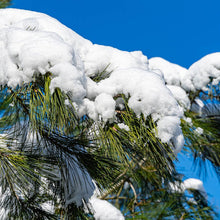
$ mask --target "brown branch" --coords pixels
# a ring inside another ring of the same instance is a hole
[[[135,204],[137,204],[137,194],[135,189],[132,183],[130,182],[132,181],[128,181],[129,184],[133,192],[134,196],[134,200],[132,210],[132,212],[134,212]]]

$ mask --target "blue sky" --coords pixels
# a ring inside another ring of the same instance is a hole
[[[181,65],[187,67],[205,55],[213,52],[220,51],[220,15],[219,11],[220,5],[220,0],[183,0],[179,1],[173,0],[150,0],[113,0],[109,1],[97,0],[67,0],[63,1],[55,0],[14,0],[14,7],[38,11],[46,13],[54,17],[81,35],[95,43],[113,46],[123,50],[131,51],[134,50],[142,50],[147,57],[160,56],[170,61]]]
[[[220,0],[165,0],[113,0],[109,1],[93,0],[67,0],[63,1],[57,0],[13,0],[13,7],[18,8],[31,10],[45,13],[55,18],[84,37],[90,40],[94,43],[112,46],[122,50],[132,51],[135,50],[140,50],[150,58],[155,56],[159,56],[185,67],[189,67],[191,64],[207,54],[220,51]],[[220,207],[220,185],[214,174],[210,171],[212,173],[204,183],[205,187],[209,194],[213,196],[209,199]],[[185,173],[187,177],[199,177],[196,173],[191,170],[192,164],[186,157],[180,156],[180,161],[179,170]]]

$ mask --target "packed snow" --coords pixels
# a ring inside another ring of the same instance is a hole
[[[178,86],[171,85],[167,85],[167,86],[170,90],[175,98],[179,104],[183,109],[183,111],[190,109],[191,106],[189,98],[186,92],[185,91],[185,90]]]

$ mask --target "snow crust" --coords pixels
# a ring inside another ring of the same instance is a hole
[[[141,112],[146,116],[153,115],[156,122],[161,125],[160,120],[168,122],[171,128],[169,132],[162,126],[158,126],[158,133],[160,138],[167,142],[172,142],[176,144],[176,148],[181,149],[183,142],[179,140],[183,138],[178,122],[182,116],[182,112],[176,100],[170,90],[166,87],[162,75],[150,70],[147,57],[143,55],[141,51],[128,52],[119,50],[111,47],[94,44],[80,36],[60,23],[55,19],[41,13],[27,11],[15,9],[0,9],[0,84],[15,87],[24,83],[31,82],[34,75],[43,74],[47,72],[53,73],[50,88],[52,92],[58,87],[63,91],[69,94],[74,105],[78,111],[79,117],[87,113],[90,117],[95,120],[111,121],[115,120],[115,111],[117,100],[114,99],[117,95],[122,93],[126,95],[128,99],[128,104],[135,112],[138,116]],[[103,71],[107,73],[106,78],[98,82],[94,81],[92,78]]]
[[[186,110],[190,109],[195,112],[200,114],[201,116],[205,116],[214,114],[218,114],[218,108],[217,104],[204,104],[200,98],[196,98],[191,106],[189,96],[191,92],[200,91],[207,91],[207,85],[211,83],[217,85],[220,81],[220,53],[209,54],[198,61],[191,65],[189,69],[184,68],[176,64],[174,64],[159,57],[156,57],[149,59],[149,70],[153,71],[163,77],[165,81],[167,86],[170,90],[174,97],[181,107],[183,115]],[[169,140],[169,135],[173,135],[172,127],[169,126],[170,120],[166,122],[163,118],[158,124],[158,128],[162,127],[163,135],[161,135],[159,130],[159,135],[165,142],[167,137]],[[180,143],[185,143],[180,136],[173,141],[178,141],[179,145],[177,144],[175,145],[180,147]],[[204,132],[201,128],[196,128],[195,132],[200,135]],[[178,137],[178,133],[182,133],[178,129],[178,124],[176,120],[176,130],[175,130],[177,137]],[[176,147],[175,152],[180,152],[181,148]],[[166,123],[169,128],[166,129]],[[172,119],[174,123],[174,119],[172,118]],[[163,134],[167,133],[167,135]]]

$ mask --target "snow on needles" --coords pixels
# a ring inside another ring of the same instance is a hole
[[[199,90],[199,89],[206,90],[206,87],[210,80],[213,80],[213,84],[218,84],[220,81],[220,53],[218,52],[219,53],[215,53],[207,55],[201,59],[190,66],[189,71],[192,75],[192,80],[194,84],[196,89]]]
[[[191,66],[188,70],[175,64],[173,64],[161,58],[152,58],[149,60],[139,51],[130,52],[122,51],[111,47],[94,44],[82,37],[53,18],[44,14],[40,13],[16,9],[0,9],[0,85],[7,85],[13,88],[24,83],[28,83],[34,80],[35,75],[43,74],[50,72],[52,76],[50,88],[52,92],[58,87],[64,92],[69,95],[80,116],[87,114],[94,120],[115,121],[115,110],[117,105],[123,109],[123,103],[120,98],[116,99],[117,95],[124,94],[128,99],[128,105],[138,115],[142,113],[146,116],[151,115],[157,124],[158,134],[159,138],[164,142],[173,142],[176,154],[180,151],[184,143],[184,139],[182,133],[180,125],[180,120],[185,110],[190,108],[190,102],[188,97],[189,91],[204,90],[211,79],[216,85],[220,80],[220,53],[211,54],[203,58]],[[111,206],[106,209],[111,210],[116,209],[104,201],[94,198],[94,208],[97,205],[96,219],[101,219],[100,215],[103,219],[102,207]],[[185,188],[193,188],[195,184],[201,188],[201,184],[193,180],[184,183]],[[124,219],[119,210],[116,210],[114,219]],[[75,194],[75,202],[80,205],[82,196]],[[104,77],[96,81],[94,77],[100,76],[103,71]],[[72,195],[72,192],[67,192],[67,195]]]
[[[165,80],[168,85],[173,85],[178,86],[182,88],[187,92],[199,90],[207,90],[207,85],[212,81],[213,84],[218,84],[220,81],[220,52],[210,54],[204,57],[198,61],[191,65],[189,69],[184,68],[176,64],[174,64],[159,57],[156,57],[149,59],[149,67],[151,71],[158,72],[163,76]]]
[[[207,194],[203,185],[203,182],[201,180],[193,178],[189,178],[185,180],[181,183],[178,182],[170,183],[170,188],[172,192],[175,192],[182,193],[186,190],[189,190],[187,191],[191,192],[191,190],[195,190],[199,191],[204,198],[207,199]]]
[[[128,103],[131,108],[138,114],[142,113],[146,116],[156,114],[155,121],[167,120],[171,128],[169,134],[164,130],[164,126],[158,126],[158,131],[159,137],[167,142],[172,141],[178,145],[178,149],[182,148],[183,142],[175,140],[182,135],[179,131],[179,122],[182,112],[171,92],[167,88],[161,75],[149,70],[147,57],[143,55],[141,51],[129,52],[121,51],[115,48],[93,44],[80,36],[54,19],[44,14],[16,9],[0,9],[0,84],[14,87],[33,80],[33,75],[42,74],[49,72],[53,73],[50,88],[52,91],[57,87],[71,95],[71,98],[78,111],[79,115],[87,114],[96,121],[101,118],[105,121],[110,120],[114,120],[116,103],[113,96],[123,93],[129,98]],[[97,83],[91,78],[104,70],[109,73],[108,77]]]
[[[123,220],[125,219],[121,212],[110,203],[104,200],[102,200],[96,197],[97,196],[92,196],[90,200],[90,204],[91,203],[94,215],[94,218],[97,220]]]
[[[115,110],[117,101],[113,98],[122,93],[129,97],[128,104],[138,116],[142,112],[145,116],[152,115],[158,126],[158,134],[162,141],[176,143],[177,152],[180,150],[184,142],[180,127],[180,120],[185,110],[190,108],[190,102],[188,97],[189,91],[204,90],[211,79],[216,85],[220,80],[220,53],[211,54],[206,56],[187,69],[158,57],[152,58],[149,60],[139,51],[130,52],[122,51],[111,47],[93,44],[59,22],[55,19],[41,13],[34,12],[16,9],[0,9],[0,85],[7,85],[12,87],[33,81],[33,75],[42,74],[49,72],[53,73],[50,88],[52,92],[58,87],[63,91],[69,94],[75,107],[78,111],[79,117],[87,113],[93,120],[98,120],[101,118],[105,121],[115,119]],[[99,81],[93,80],[95,76],[99,75],[104,70],[105,77]],[[164,124],[169,124],[169,132]]]

